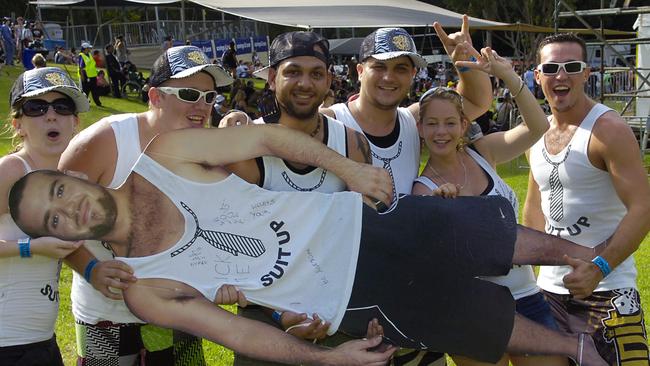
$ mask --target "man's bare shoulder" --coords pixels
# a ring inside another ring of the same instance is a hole
[[[636,141],[636,140],[629,125],[625,121],[616,111],[609,111],[600,116],[595,123],[592,133],[596,139],[611,148],[614,148],[624,142],[628,142],[632,140]]]
[[[72,170],[85,173],[91,181],[98,181],[100,177],[104,175],[106,167],[114,167],[116,158],[117,150],[115,135],[108,119],[104,118],[85,129],[72,140],[62,155],[59,164],[59,170]]]

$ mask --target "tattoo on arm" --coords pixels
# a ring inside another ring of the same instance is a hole
[[[367,164],[372,164],[372,159],[371,157],[369,144],[367,140],[364,135],[358,132],[355,132],[357,141],[357,149],[363,154],[364,158],[364,162]]]

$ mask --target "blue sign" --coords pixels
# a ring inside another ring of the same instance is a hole
[[[254,46],[254,50],[257,52],[267,52],[268,50],[268,46],[267,37],[255,37],[253,38]]]
[[[50,51],[54,52],[55,51],[55,47],[58,46],[62,47],[64,50],[66,47],[66,41],[64,40],[58,40],[47,39],[43,40],[43,46]]]
[[[214,41],[216,48],[216,58],[221,58],[223,54],[228,48],[229,47],[230,39],[215,39]]]
[[[201,49],[207,56],[210,59],[214,58],[214,53],[212,47],[212,42],[209,40],[198,40],[196,41],[192,41],[191,44]]]
[[[238,38],[235,40],[236,46],[237,54],[245,54],[252,53],[251,41],[250,38]]]

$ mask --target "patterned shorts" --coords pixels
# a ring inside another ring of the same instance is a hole
[[[176,330],[160,328],[152,325],[136,324],[120,324],[109,322],[102,322],[92,325],[77,321],[76,325],[77,343],[77,366],[145,366],[149,365],[158,366],[206,366],[201,339]]]
[[[600,354],[610,365],[627,366],[648,366],[650,362],[646,330],[638,291],[633,288],[622,288],[610,291],[595,292],[590,296],[581,300],[575,299],[568,295],[560,295],[544,291],[560,329],[573,333],[591,333]]]

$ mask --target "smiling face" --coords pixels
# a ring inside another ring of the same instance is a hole
[[[387,110],[396,108],[407,95],[410,89],[416,70],[411,59],[407,56],[401,56],[396,58],[387,60],[378,60],[371,57],[356,67],[359,73],[359,79],[361,83],[360,98],[369,102],[376,107]]]
[[[274,69],[272,68],[269,73],[269,81],[270,89],[275,91],[276,98],[283,112],[290,116],[299,119],[308,119],[313,117],[318,113],[318,108],[324,99],[329,89],[331,78],[328,72],[326,63],[314,56],[300,56],[287,59],[283,61]]]
[[[23,141],[23,145],[29,149],[37,151],[41,154],[48,156],[59,156],[65,149],[72,138],[79,121],[78,117],[73,114],[69,115],[62,115],[56,112],[52,106],[51,105],[45,114],[37,117],[30,117],[24,114],[20,107],[19,117],[12,120],[12,124],[17,134]],[[40,96],[28,98],[21,102],[20,106],[30,100],[42,100],[50,103],[58,99],[65,98],[69,100],[69,98],[62,94],[57,92],[50,92]]]
[[[32,236],[54,236],[64,240],[95,239],[100,238],[110,232],[114,225],[117,214],[116,204],[112,196],[102,187],[80,179],[49,171],[37,171],[24,176],[25,182],[18,208],[16,222],[21,229]],[[12,197],[10,197],[10,209],[12,205]]]
[[[567,74],[563,68],[560,68],[559,72],[553,75],[546,75],[535,69],[535,77],[537,82],[541,87],[551,108],[555,112],[565,112],[573,108],[578,102],[587,97],[584,91],[584,86],[588,79],[590,71],[587,67],[583,72],[575,74]],[[547,44],[539,50],[539,55],[540,63],[551,62],[583,61],[583,50],[580,44],[573,42],[557,42]]]
[[[205,103],[205,97],[194,103],[179,100],[175,95],[162,93],[152,88],[153,93],[150,92],[151,104],[161,109],[161,118],[165,121],[165,126],[172,130],[184,128],[202,128],[209,122],[214,103]],[[180,79],[169,79],[159,86],[181,88],[185,87],[192,88],[202,91],[211,91],[215,90],[215,85],[214,81],[210,75],[204,72],[199,72],[191,76]]]
[[[418,129],[420,136],[424,141],[428,149],[431,158],[440,157],[444,157],[456,153],[459,140],[463,137],[467,126],[467,122],[459,111],[459,107],[449,100],[438,98],[431,98],[421,109],[421,119],[418,123]]]

